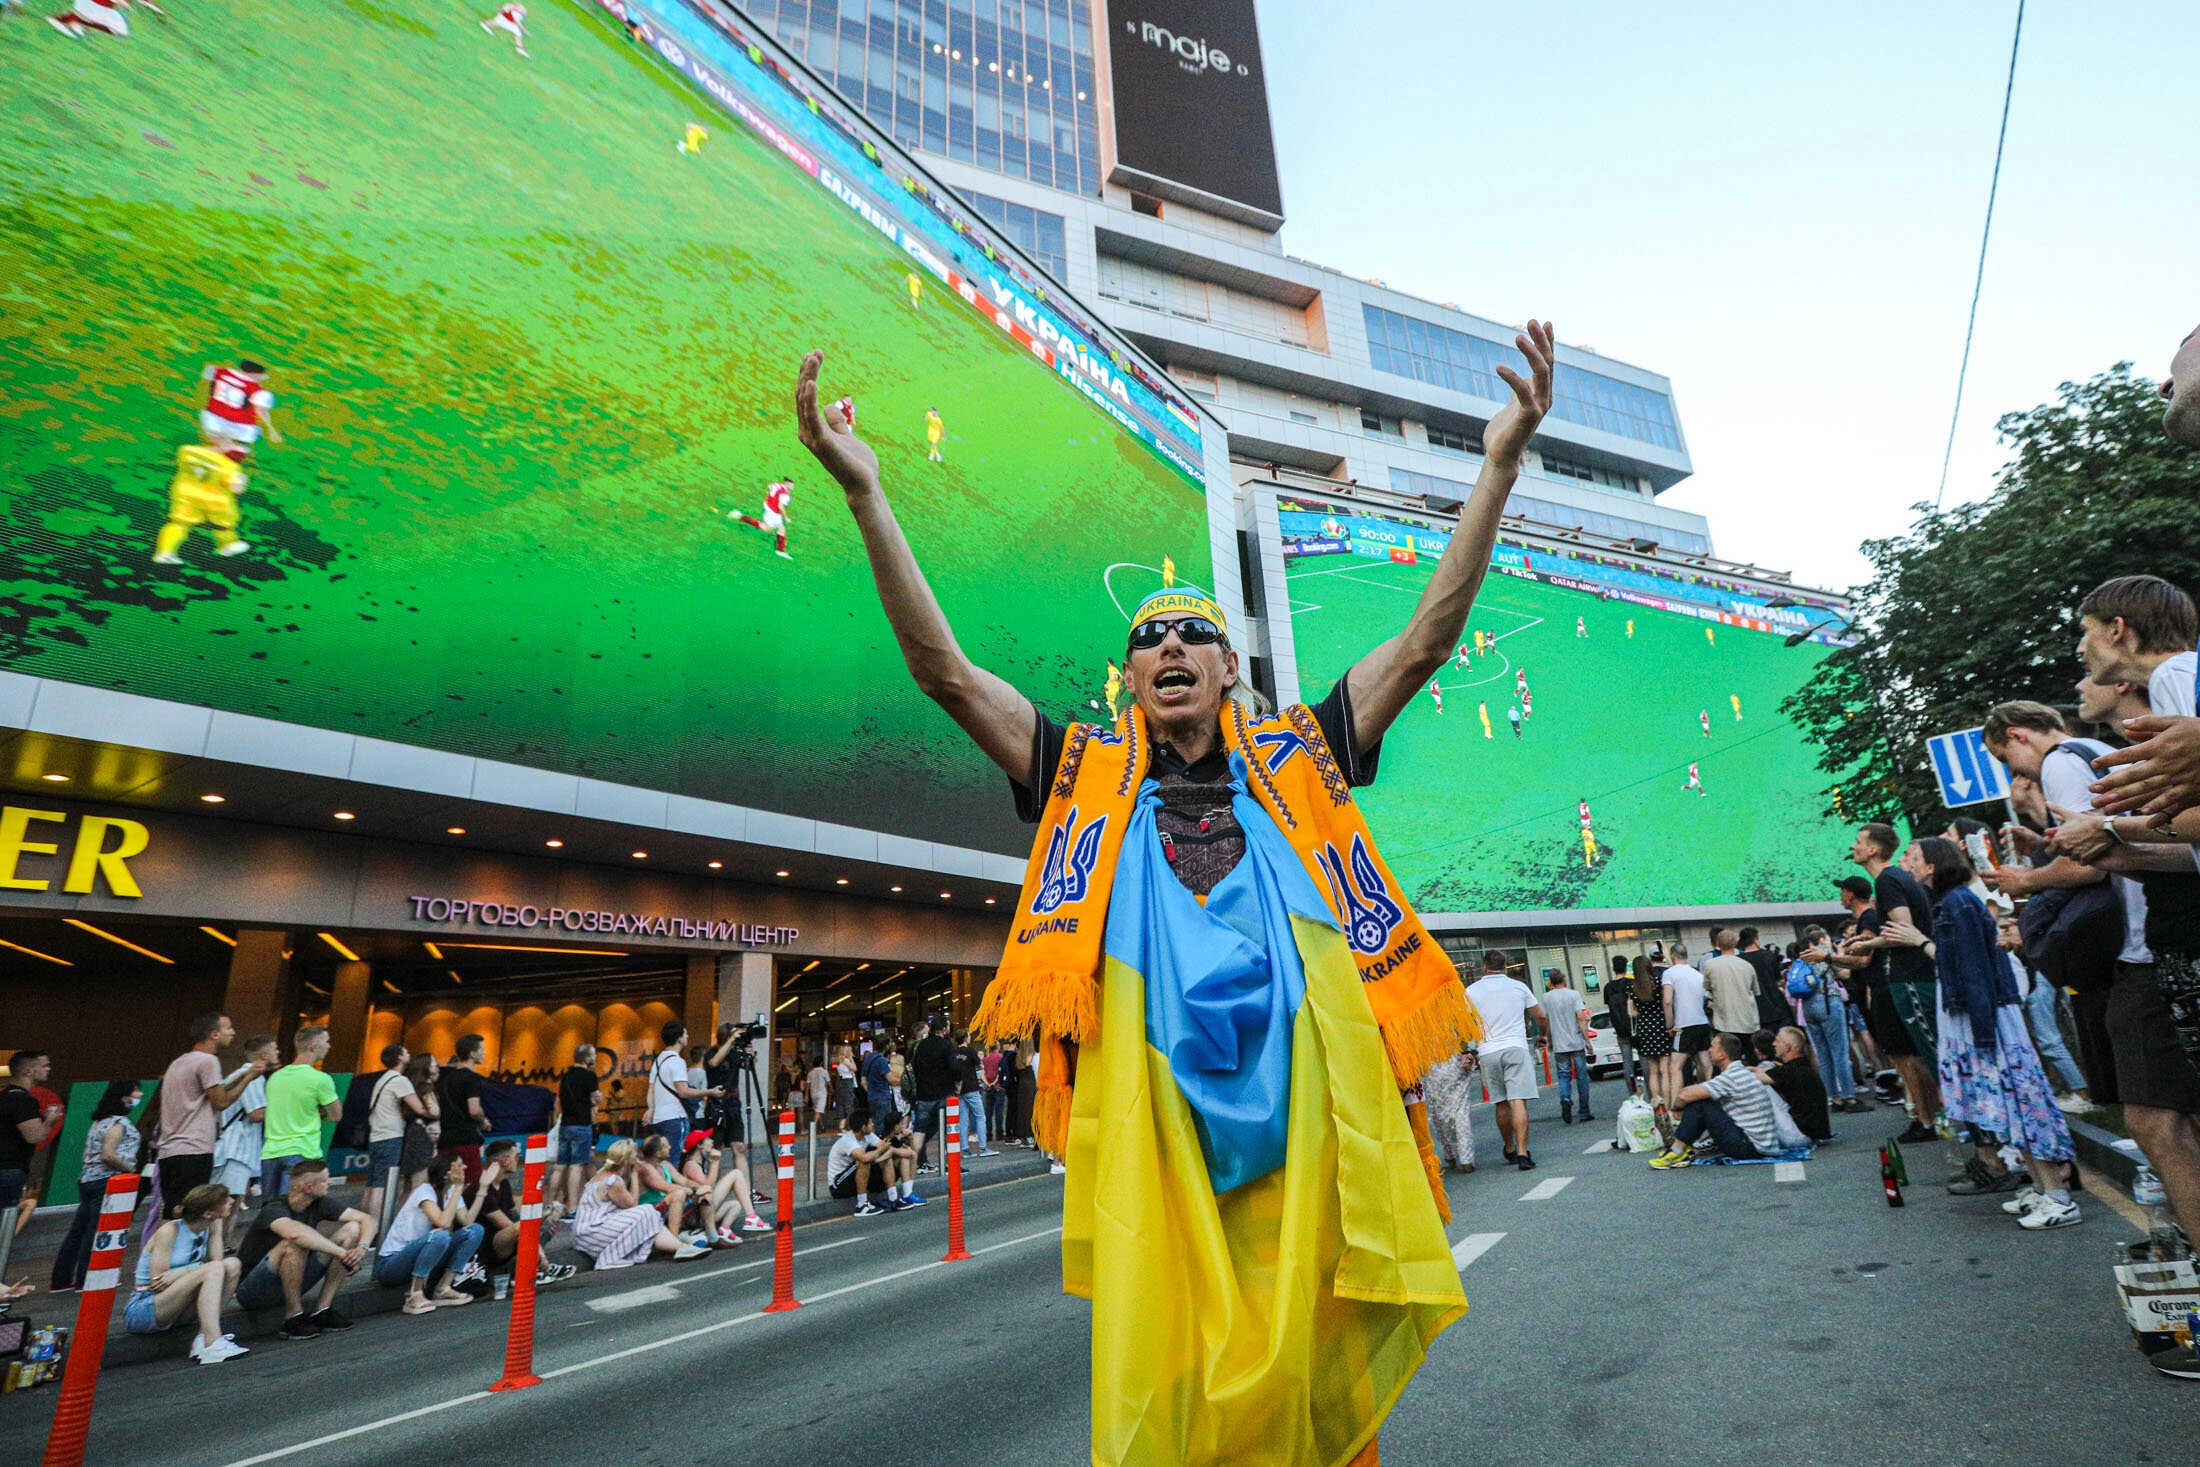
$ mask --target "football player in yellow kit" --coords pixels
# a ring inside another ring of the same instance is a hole
[[[238,516],[237,497],[248,481],[241,465],[250,450],[239,443],[220,448],[202,444],[190,444],[177,449],[176,472],[171,481],[168,519],[157,533],[153,563],[170,565],[182,563],[178,553],[192,527],[203,524],[210,529],[218,554],[226,557],[244,553],[252,547],[236,534]]]

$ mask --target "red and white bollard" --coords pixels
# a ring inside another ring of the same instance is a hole
[[[793,1253],[793,1197],[795,1113],[789,1110],[781,1113],[778,1130],[777,1163],[778,1184],[775,1223],[775,1251],[773,1299],[764,1312],[784,1312],[802,1307],[794,1296],[792,1263]]]
[[[107,1180],[92,1252],[80,1297],[60,1394],[43,1459],[43,1467],[81,1467],[117,1282],[137,1201],[139,1177],[123,1173]]]
[[[962,1188],[962,1134],[959,1098],[949,1097],[946,1101],[946,1132],[945,1161],[948,1189],[948,1251],[942,1261],[961,1261],[973,1256],[965,1248]]]
[[[546,1134],[530,1135],[526,1141],[520,1220],[520,1234],[515,1258],[511,1313],[504,1376],[488,1388],[494,1391],[514,1391],[541,1383],[532,1369],[536,1314],[536,1278],[539,1268],[544,1173],[551,1154]]]

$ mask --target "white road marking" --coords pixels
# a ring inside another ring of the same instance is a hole
[[[714,1278],[769,1267],[774,1261],[769,1257],[748,1262],[699,1272],[688,1272],[665,1282],[586,1301],[587,1308],[598,1313],[615,1313],[659,1303],[675,1302],[681,1297],[678,1291],[681,1287]],[[794,1256],[799,1257],[868,1241],[868,1237],[853,1237],[796,1251]],[[753,1237],[765,1237],[769,1235],[749,1235]]]
[[[261,1463],[278,1460],[477,1401],[492,1399],[492,1393],[483,1389],[233,1462],[227,1467],[255,1467]],[[767,1317],[764,1311],[759,1310],[540,1374],[544,1382],[608,1363],[684,1343],[690,1340]],[[914,1266],[815,1295],[801,1302],[813,1304],[945,1266],[945,1259]],[[970,1251],[976,1258],[1062,1232],[1057,1226]],[[821,1251],[831,1244],[806,1251]]]
[[[1613,1143],[1608,1140],[1598,1142],[1587,1148],[1583,1154],[1588,1155],[1609,1153],[1613,1148]]]
[[[1545,1200],[1551,1199],[1576,1179],[1568,1176],[1550,1178],[1538,1184],[1518,1200],[1523,1202]]]
[[[1472,1234],[1460,1240],[1451,1250],[1457,1267],[1461,1272],[1506,1236],[1504,1232]]]
[[[1805,1181],[1805,1163],[1798,1161],[1775,1162],[1774,1178],[1776,1183],[1799,1183]]]

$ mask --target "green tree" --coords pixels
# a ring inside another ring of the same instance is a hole
[[[2076,605],[2092,587],[2114,576],[2149,572],[2191,589],[2200,588],[2200,457],[2164,435],[2155,387],[2122,364],[2084,383],[2062,383],[2056,401],[2002,418],[1996,427],[2013,452],[1984,501],[1936,512],[1925,509],[1908,534],[1863,544],[1875,573],[1858,595],[1858,642],[1829,657],[1783,708],[1818,746],[1841,809],[1860,820],[1906,815],[1917,830],[1939,830],[1951,816],[1939,800],[1924,741],[1935,733],[1977,725],[1994,703],[2023,697],[2071,710],[2078,678]]]

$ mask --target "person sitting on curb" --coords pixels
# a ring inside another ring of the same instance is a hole
[[[661,1213],[665,1227],[686,1244],[707,1249],[710,1244],[709,1235],[698,1226],[689,1226],[686,1219],[688,1203],[698,1188],[680,1172],[679,1164],[673,1156],[671,1138],[663,1132],[655,1132],[644,1139],[638,1154],[636,1180],[642,1204],[655,1208]]]
[[[445,1152],[430,1161],[425,1181],[406,1198],[380,1247],[373,1277],[385,1288],[409,1281],[403,1312],[411,1316],[472,1303],[472,1297],[453,1286],[481,1245],[484,1229],[470,1219],[464,1196],[463,1162],[456,1152]],[[440,1273],[444,1277],[431,1294],[430,1285]],[[482,1177],[492,1178],[485,1163]]]
[[[487,1260],[487,1272],[498,1275],[498,1298],[508,1286],[518,1250],[521,1229],[520,1212],[513,1191],[513,1178],[523,1174],[519,1143],[508,1138],[489,1143],[483,1150],[483,1171],[479,1180],[466,1186],[467,1220],[479,1224],[484,1234],[475,1264],[453,1276],[453,1285],[462,1288],[481,1270],[480,1260]],[[576,1264],[554,1263],[538,1253],[536,1283],[538,1287],[563,1281],[576,1273]],[[546,1246],[554,1234],[561,1211],[556,1202],[545,1202],[540,1227],[540,1243]]]
[[[243,1275],[235,1294],[238,1305],[251,1312],[283,1304],[285,1315],[279,1334],[289,1340],[313,1339],[325,1332],[347,1330],[355,1323],[335,1310],[334,1301],[341,1284],[364,1264],[377,1227],[374,1217],[329,1199],[330,1177],[325,1159],[305,1158],[288,1164],[288,1186],[265,1203],[239,1246],[239,1262]],[[319,1285],[313,1313],[307,1314],[302,1300],[306,1291]]]
[[[199,1329],[191,1347],[191,1357],[202,1364],[217,1364],[250,1352],[221,1330],[220,1312],[236,1290],[241,1271],[237,1258],[225,1255],[225,1225],[235,1210],[235,1200],[225,1185],[209,1184],[195,1187],[183,1196],[178,1216],[160,1225],[140,1252],[136,1267],[135,1287],[123,1310],[124,1329],[133,1334],[158,1334],[173,1328],[187,1313],[195,1311]]]
[[[581,1202],[573,1218],[572,1232],[575,1248],[592,1259],[595,1270],[625,1267],[648,1260],[655,1253],[665,1253],[678,1263],[707,1256],[709,1249],[687,1243],[666,1227],[660,1211],[639,1201],[636,1189],[638,1156],[632,1139],[620,1138],[604,1151],[600,1171],[584,1186]]]
[[[1744,1160],[1765,1157],[1781,1150],[1771,1087],[1743,1063],[1746,1041],[1724,1032],[1713,1033],[1708,1051],[1715,1074],[1705,1083],[1685,1086],[1676,1097],[1683,1109],[1672,1147],[1649,1162],[1654,1169],[1674,1169],[1689,1166],[1695,1153],[1697,1140],[1708,1131],[1723,1156]]]

